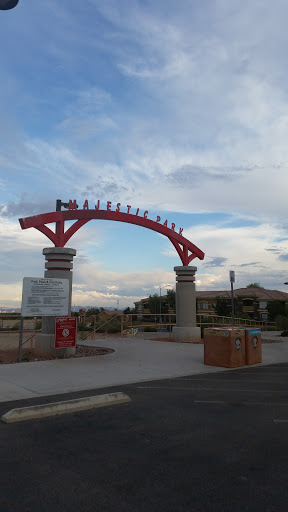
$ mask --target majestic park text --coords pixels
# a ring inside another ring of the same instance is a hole
[[[116,204],[116,209],[112,210],[112,201],[107,201],[104,208],[108,211],[113,211],[117,213],[124,213],[130,215],[141,216],[147,220],[149,211],[145,210],[142,215],[139,208],[136,209],[136,213],[133,213],[130,211],[132,207],[131,205],[126,205],[125,207],[121,206],[121,202]],[[78,206],[75,198],[73,201],[69,199],[69,210],[77,210]],[[171,228],[168,224],[167,218],[162,224],[170,229],[175,232],[175,223],[171,222]],[[83,205],[83,210],[90,210],[88,200],[86,199]],[[100,200],[98,200],[93,209],[100,210]],[[161,217],[157,214],[156,220],[152,221],[157,223],[161,223]],[[183,228],[179,228],[179,235],[182,235],[183,231]],[[127,211],[122,211],[125,210],[127,209]]]

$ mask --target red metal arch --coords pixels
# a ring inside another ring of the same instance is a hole
[[[50,212],[20,219],[19,220],[22,229],[34,227],[40,231],[50,239],[56,247],[64,247],[68,241],[77,230],[92,219],[101,219],[117,221],[138,225],[155,231],[167,236],[174,246],[184,266],[188,266],[191,261],[197,257],[202,260],[204,259],[204,254],[200,249],[187,239],[173,230],[157,222],[141,216],[120,212],[108,210],[77,209],[73,210]],[[71,221],[72,219],[77,221],[65,231],[65,221]],[[55,232],[45,225],[56,222],[56,228]]]

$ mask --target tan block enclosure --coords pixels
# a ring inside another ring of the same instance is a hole
[[[245,329],[245,338],[246,360],[246,364],[249,365],[257,364],[262,362],[262,350],[261,329]]]
[[[204,364],[208,365],[231,368],[243,366],[246,364],[245,337],[245,329],[221,328],[208,328],[204,330]]]

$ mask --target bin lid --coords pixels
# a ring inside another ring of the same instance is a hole
[[[205,328],[204,330],[204,334],[210,335],[221,336],[225,336],[229,337],[234,336],[242,336],[245,334],[245,330],[242,328],[233,328],[228,327],[226,328]]]
[[[261,334],[261,329],[257,329],[259,328],[255,329],[244,329],[249,332],[247,333],[250,335],[257,335]]]

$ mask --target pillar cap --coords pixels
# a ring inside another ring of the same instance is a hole
[[[195,272],[197,271],[197,267],[193,266],[176,266],[175,268],[174,266],[174,271],[177,272],[183,272],[183,271],[187,272],[191,271],[189,272]]]
[[[73,256],[77,255],[76,254],[76,250],[71,248],[61,247],[52,247],[48,248],[44,248],[43,251],[43,255],[50,254],[65,254]]]

